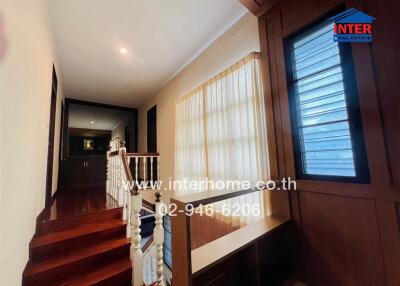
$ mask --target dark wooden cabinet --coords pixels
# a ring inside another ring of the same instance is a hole
[[[94,186],[98,185],[105,184],[106,180],[106,156],[80,156],[78,157],[70,157],[62,161],[61,162],[60,171],[61,169],[60,184],[62,188],[79,187],[85,187]]]

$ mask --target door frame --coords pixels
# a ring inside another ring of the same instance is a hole
[[[157,105],[152,106],[147,112],[147,152],[152,153],[156,153],[157,151]],[[151,135],[149,123],[151,119],[152,121],[153,119],[155,128],[154,139],[155,146],[150,146],[152,145],[150,141],[152,141],[150,139]]]
[[[92,102],[74,99],[69,98],[65,98],[64,118],[63,129],[63,156],[62,154],[63,159],[69,158],[69,113],[70,105],[73,104],[103,108],[116,110],[130,112],[131,114],[131,122],[133,121],[131,129],[134,139],[131,143],[131,148],[130,152],[137,152],[138,148],[138,111],[136,108],[132,108],[113,105]]]
[[[57,97],[58,81],[56,71],[54,64],[53,63],[52,76],[51,96],[50,105],[49,126],[48,147],[47,164],[46,181],[45,204],[46,207],[50,205],[51,203],[52,192],[53,178],[54,152],[55,130],[55,126],[57,101]]]

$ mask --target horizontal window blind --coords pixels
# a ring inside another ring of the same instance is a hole
[[[297,117],[297,126],[303,171],[304,174],[356,177],[356,173],[348,112],[341,59],[338,43],[333,41],[333,23],[330,23],[296,38],[290,44],[292,75]]]

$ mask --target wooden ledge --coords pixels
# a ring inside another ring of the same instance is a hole
[[[202,271],[227,258],[261,237],[269,234],[283,225],[289,222],[289,219],[271,216],[257,222],[251,224],[200,247],[192,251],[191,250],[192,264],[192,274],[196,274],[200,271]]]

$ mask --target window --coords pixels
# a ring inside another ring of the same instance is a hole
[[[326,22],[291,38],[286,41],[286,60],[290,106],[297,176],[300,179],[311,179],[368,183],[368,170],[360,115],[357,95],[355,78],[350,44],[333,42],[333,22]]]
[[[212,189],[226,188],[230,190],[256,186],[257,181],[269,179],[265,108],[260,69],[260,53],[250,53],[250,54],[188,94],[179,99],[176,105],[176,133],[175,144],[176,148],[175,181],[206,182],[212,182],[216,185],[196,184],[193,189],[189,187],[175,188],[175,194],[180,195]],[[264,195],[261,191],[228,200],[227,204],[243,204],[264,206]],[[246,187],[241,185],[217,187],[219,182],[246,182]],[[264,215],[246,216],[246,223],[250,223]],[[220,208],[223,204],[214,204],[214,208]]]
[[[268,180],[268,159],[266,137],[266,125],[264,101],[260,71],[260,54],[252,53],[247,56],[229,68],[222,72],[193,91],[180,98],[176,105],[176,148],[175,179],[192,181],[208,179],[213,182],[220,181],[235,181],[240,180],[255,184],[258,180]],[[204,191],[200,188],[192,191]],[[186,194],[190,190],[182,190]]]

